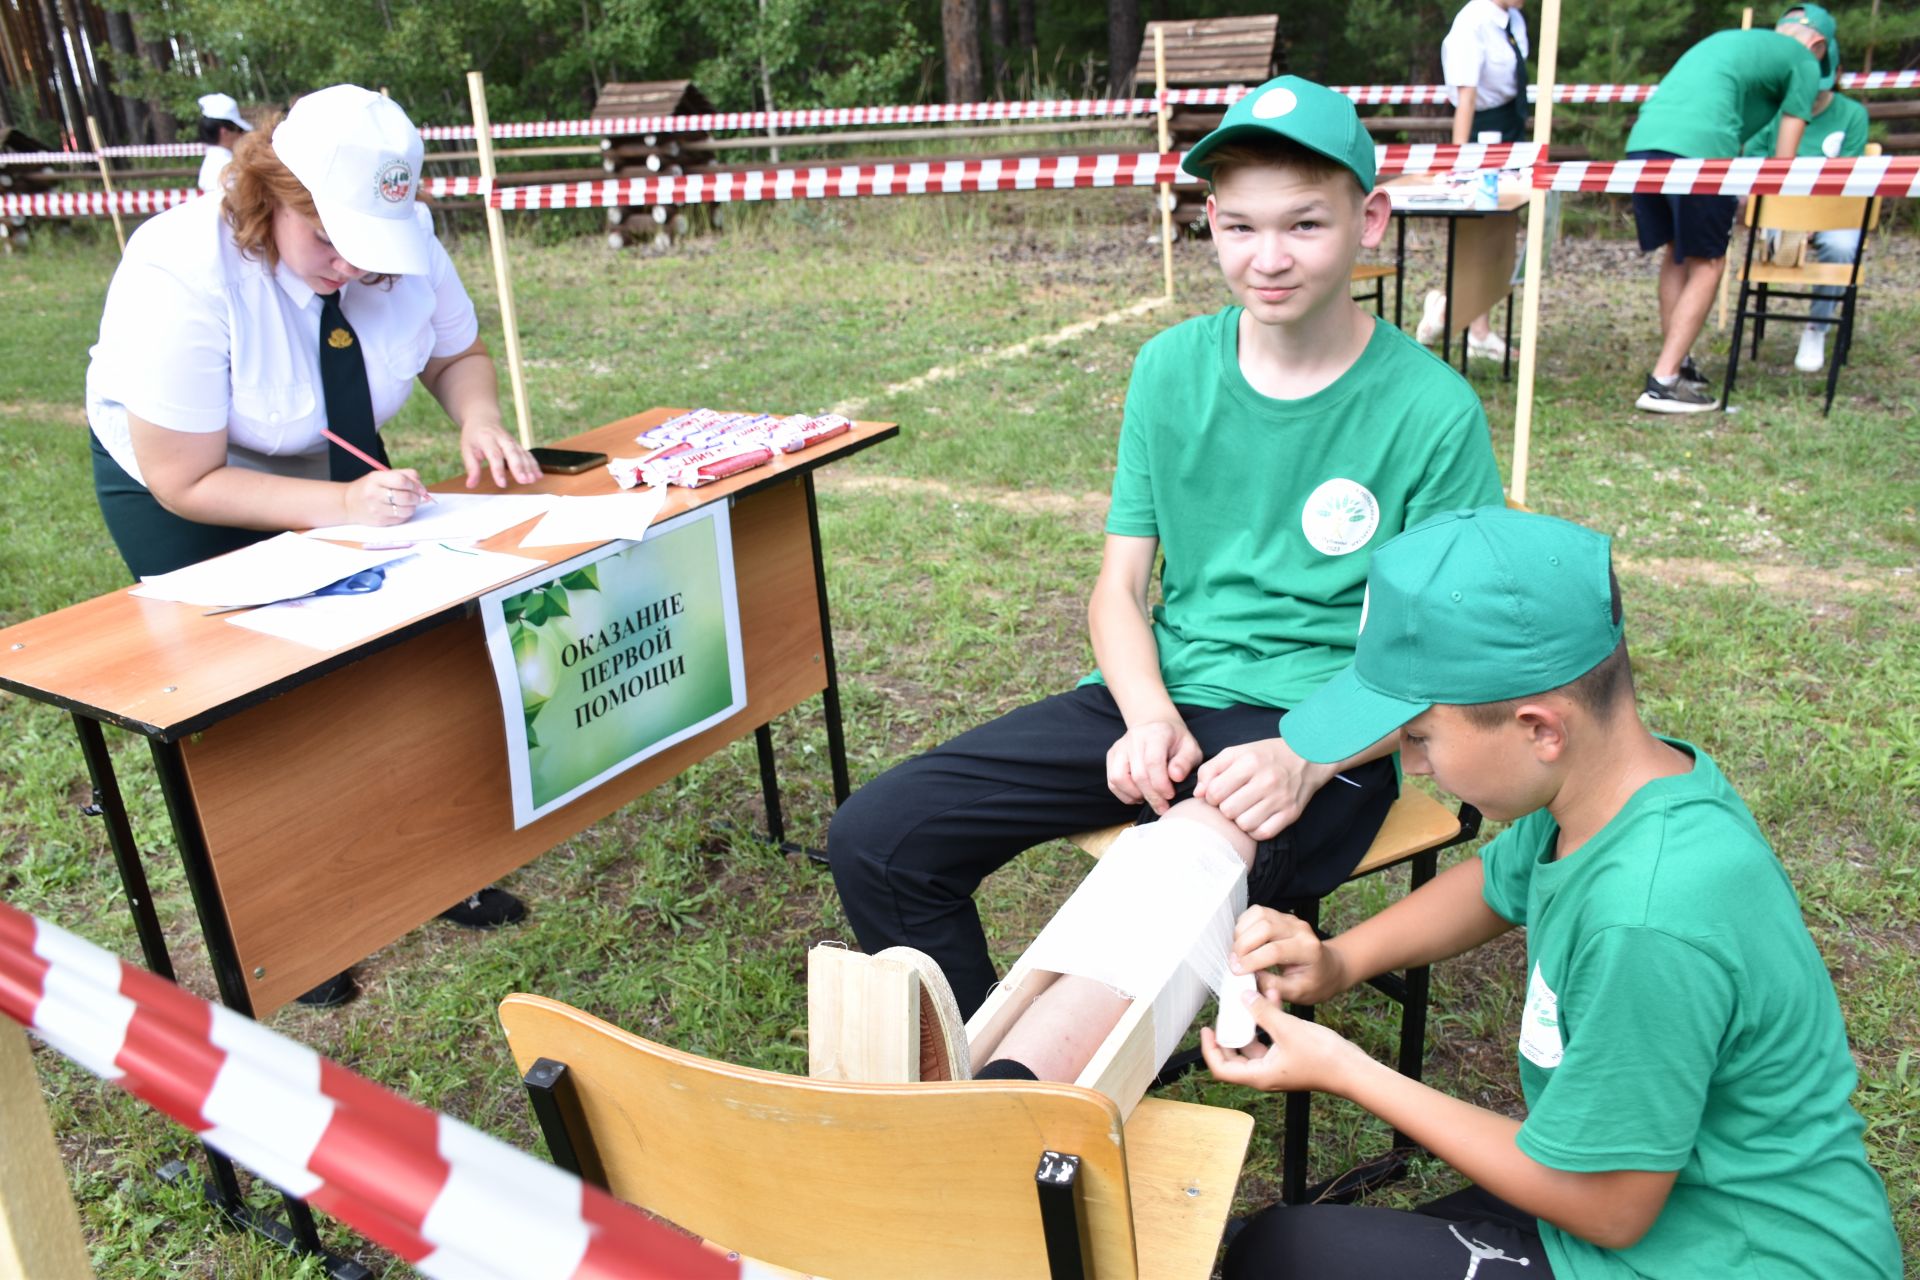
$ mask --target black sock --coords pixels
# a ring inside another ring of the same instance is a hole
[[[1012,1059],[1000,1058],[989,1061],[973,1078],[977,1080],[1010,1080],[1039,1081],[1037,1075],[1024,1064]]]

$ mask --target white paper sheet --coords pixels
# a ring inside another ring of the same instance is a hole
[[[543,513],[562,499],[552,494],[435,494],[432,502],[418,507],[410,521],[392,526],[344,525],[307,530],[306,537],[336,541],[390,543],[411,542],[416,543],[485,538]]]
[[[524,548],[603,542],[619,539],[640,540],[656,517],[667,495],[665,487],[650,487],[646,489],[607,495],[561,497],[519,544]]]
[[[208,607],[260,604],[303,595],[356,573],[398,558],[393,550],[372,551],[306,539],[291,533],[284,533],[249,546],[166,574],[145,577],[132,595]]]
[[[229,617],[231,624],[326,651],[341,649],[480,593],[503,582],[544,567],[543,561],[501,553],[457,549],[430,543],[389,563],[382,588],[366,594],[311,597],[278,604]]]

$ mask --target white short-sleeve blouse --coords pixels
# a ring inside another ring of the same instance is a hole
[[[153,218],[135,232],[112,279],[86,381],[89,426],[115,461],[136,479],[142,479],[131,447],[127,414],[171,430],[227,434],[228,464],[303,478],[326,478],[325,409],[317,366],[321,299],[292,272],[241,255],[218,199],[201,197]],[[456,354],[470,346],[478,334],[476,312],[448,255],[435,238],[429,272],[374,286],[352,281],[341,289],[342,310],[362,342],[376,425],[400,411],[429,358]],[[415,213],[430,228],[430,213],[422,206]]]
[[[1486,110],[1511,102],[1526,89],[1517,83],[1518,59],[1507,39],[1509,29],[1521,53],[1530,53],[1525,17],[1518,9],[1510,10],[1492,0],[1468,0],[1459,11],[1442,45],[1442,61],[1448,101],[1457,107],[1459,87],[1475,87],[1475,109]]]

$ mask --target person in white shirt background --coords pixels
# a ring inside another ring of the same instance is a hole
[[[359,86],[337,85],[300,98],[283,120],[267,119],[242,136],[217,194],[190,201],[149,220],[133,234],[111,282],[85,385],[96,494],[108,530],[135,577],[167,572],[289,529],[344,524],[402,525],[427,496],[416,470],[371,468],[359,454],[386,462],[377,427],[400,411],[417,379],[458,427],[469,489],[487,472],[496,486],[539,480],[539,466],[502,424],[495,368],[479,335],[474,307],[416,195],[423,150],[419,134],[398,105]],[[447,913],[458,923],[486,926],[518,920],[525,910],[512,896],[490,888]],[[352,983],[344,973],[300,999],[325,1006],[351,997]],[[347,439],[354,451],[328,441],[323,430]]]
[[[221,192],[221,176],[233,157],[233,148],[244,135],[252,131],[252,126],[242,115],[235,98],[223,93],[210,93],[199,97],[198,102],[202,116],[199,127],[200,140],[207,146],[196,184],[204,194],[217,195]]]
[[[1452,143],[1521,141],[1526,135],[1529,40],[1521,0],[1466,0],[1441,45],[1442,67],[1449,100],[1455,107],[1451,137]],[[1491,331],[1488,315],[1473,317],[1468,326],[1469,353],[1499,360],[1505,355],[1505,343]],[[1430,346],[1440,338],[1445,319],[1445,295],[1437,291],[1428,292],[1415,337]]]

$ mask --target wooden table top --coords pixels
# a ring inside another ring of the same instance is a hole
[[[162,740],[176,740],[256,703],[463,615],[474,606],[471,599],[421,617],[344,650],[325,652],[232,625],[197,606],[132,596],[127,588],[0,630],[0,687]],[[778,454],[770,463],[697,489],[672,488],[658,518],[663,520],[715,501],[775,485],[898,434],[895,423],[858,422],[851,432],[795,454]],[[683,410],[657,407],[553,444],[626,457],[643,452],[633,437]],[[605,467],[574,475],[545,475],[534,485],[511,485],[505,492],[592,495],[618,491]],[[480,547],[556,564],[602,543],[522,549],[518,544],[532,520],[477,543]],[[430,485],[437,492],[465,492],[463,477]],[[484,479],[478,492],[498,492]]]

